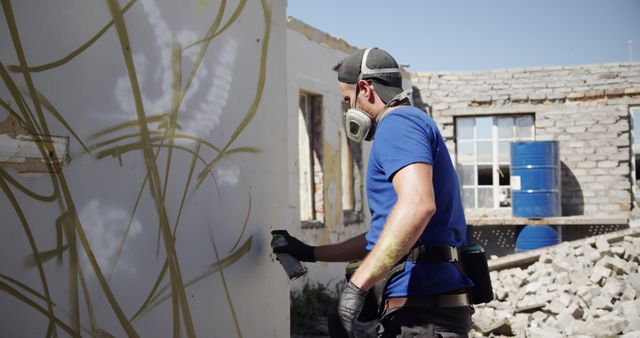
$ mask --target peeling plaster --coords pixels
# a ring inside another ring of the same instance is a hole
[[[0,123],[0,167],[16,169],[19,174],[56,173],[64,165],[69,161],[68,148],[68,137],[52,136],[32,136],[27,130],[18,117],[10,113],[7,119]],[[47,154],[46,158],[43,153]]]
[[[330,243],[330,234],[334,232],[335,228],[342,221],[342,203],[341,169],[341,157],[340,148],[336,152],[327,140],[324,141],[323,148],[324,164],[323,162],[325,191],[324,190],[325,216],[325,227],[323,228],[321,237],[322,243]]]

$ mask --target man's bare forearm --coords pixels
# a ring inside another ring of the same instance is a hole
[[[364,290],[368,290],[378,280],[392,269],[403,256],[407,254],[420,237],[436,210],[432,184],[432,165],[417,163],[408,166],[400,170],[393,178],[393,182],[398,198],[384,225],[381,233],[373,249],[353,275],[351,280],[355,285]]]
[[[314,254],[317,261],[328,262],[346,262],[354,260],[363,259],[367,253],[366,248],[366,244],[365,233],[362,234],[340,243],[320,246],[316,246]]]
[[[367,290],[374,285],[376,281],[393,268],[402,257],[406,255],[413,246],[419,237],[432,214],[427,212],[428,216],[425,221],[424,213],[417,212],[410,210],[410,206],[403,206],[397,204],[391,214],[386,223],[378,241],[371,252],[365,259],[353,276],[351,281],[362,289]]]

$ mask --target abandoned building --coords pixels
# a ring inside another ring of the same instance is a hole
[[[364,184],[370,143],[353,143],[344,135],[344,106],[332,67],[359,47],[288,16],[284,1],[163,2],[110,0],[49,6],[27,1],[3,1],[0,29],[0,209],[4,231],[0,239],[0,336],[131,336],[148,336],[289,337],[291,293],[314,281],[332,286],[344,280],[344,264],[307,264],[310,273],[292,283],[270,250],[271,229],[286,229],[309,244],[337,243],[367,230],[370,220]],[[497,258],[491,261],[497,301],[484,309],[476,325],[483,335],[508,330],[550,338],[555,327],[570,326],[579,335],[582,322],[620,316],[603,324],[603,334],[640,331],[640,273],[638,269],[639,176],[640,132],[640,62],[460,72],[425,72],[403,69],[403,86],[413,89],[413,103],[437,121],[458,172],[471,236]],[[518,141],[553,141],[558,147],[560,181],[557,187],[560,213],[551,217],[514,217],[517,181],[508,147]],[[563,242],[602,233],[619,237],[556,245],[558,252],[526,256],[539,261],[526,268],[506,269],[524,226],[540,224],[551,226]],[[510,306],[529,309],[546,308],[554,315],[512,313],[501,315]],[[555,298],[556,293],[570,290],[571,295]]]
[[[294,165],[289,167],[289,175],[292,180],[289,193],[289,204],[299,211],[299,227],[290,227],[289,231],[310,243],[335,243],[366,231],[369,214],[366,204],[364,182],[367,159],[370,144],[350,141],[345,134],[343,112],[347,109],[337,85],[335,73],[332,69],[339,61],[357,50],[354,46],[289,16],[287,34],[287,102],[288,108],[287,123],[289,134],[288,153]],[[325,283],[336,283],[344,274],[344,265],[319,263],[309,265],[308,279]],[[404,86],[411,87],[411,75],[407,71],[403,75]]]
[[[640,110],[640,63],[613,63],[592,65],[512,69],[463,73],[416,73],[413,77],[414,85],[422,102],[440,127],[455,161],[459,176],[468,224],[475,226],[489,225],[493,227],[505,225],[544,224],[560,226],[563,238],[567,240],[626,227],[638,210],[634,210],[639,191],[636,182],[636,144],[640,142],[634,135]],[[562,214],[555,217],[532,221],[511,216],[509,167],[510,161],[509,142],[534,141],[558,141],[561,166],[560,194]],[[515,229],[502,227],[504,242],[513,242]]]
[[[493,255],[513,254],[518,231],[528,224],[544,224],[554,226],[562,242],[630,227],[639,212],[636,201],[640,196],[637,183],[636,155],[640,150],[640,137],[634,136],[640,126],[640,62],[508,69],[467,72],[410,72],[405,86],[412,86],[414,104],[430,114],[440,128],[458,172],[470,235]],[[298,157],[298,168],[292,168],[291,175],[300,181],[299,192],[291,191],[291,196],[299,196],[301,228],[292,230],[311,243],[336,242],[366,230],[368,214],[362,179],[368,151],[366,142],[360,145],[348,142],[342,126],[342,105],[331,67],[357,48],[340,39],[290,17],[288,23],[288,57],[289,131],[298,133],[299,143],[291,142],[289,152]],[[512,217],[510,167],[510,143],[518,141],[557,141],[559,150],[561,215],[539,219]],[[326,282],[342,276],[341,266],[328,277],[327,266],[321,266],[322,274],[311,273],[310,278]]]

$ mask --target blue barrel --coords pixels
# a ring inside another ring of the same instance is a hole
[[[534,141],[530,142],[511,142],[511,179],[512,201],[512,213],[514,217],[537,218],[561,216],[561,193],[559,147],[557,141]]]
[[[557,231],[549,225],[528,225],[521,230],[516,240],[515,248],[515,252],[522,252],[557,244],[559,243],[559,237]]]

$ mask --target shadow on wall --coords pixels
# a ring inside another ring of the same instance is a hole
[[[561,189],[562,195],[561,199],[562,211],[562,216],[569,216],[584,215],[584,196],[580,184],[570,168],[563,162],[561,162]]]
[[[426,104],[422,101],[422,96],[419,88],[415,86],[411,86],[413,91],[412,93],[413,105],[418,108],[426,112],[427,112],[427,114],[431,116],[432,115],[431,111],[431,107]]]

